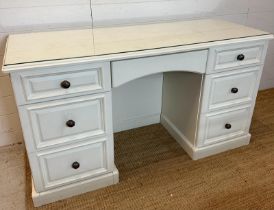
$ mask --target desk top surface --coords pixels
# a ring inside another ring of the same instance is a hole
[[[88,57],[112,54],[162,48],[195,44],[255,36],[269,35],[269,33],[248,27],[220,20],[205,19],[204,20],[181,21],[140,25],[102,28],[63,31],[43,32],[10,35],[7,42],[4,64],[5,66],[17,64],[66,59]]]

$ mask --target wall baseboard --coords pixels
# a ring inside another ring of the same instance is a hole
[[[23,137],[23,136],[22,132],[10,131],[12,132],[8,132],[0,133],[0,147],[10,146],[12,145],[19,144],[24,142]]]

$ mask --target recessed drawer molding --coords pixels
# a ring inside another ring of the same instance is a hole
[[[207,73],[225,71],[241,67],[247,67],[253,65],[259,65],[263,63],[264,59],[264,53],[265,43],[259,43],[261,42],[254,44],[246,43],[235,45],[230,45],[222,47],[214,48],[210,50],[210,55],[208,68]]]
[[[251,116],[251,106],[246,106],[244,107],[240,107],[232,109],[228,109],[224,111],[218,112],[209,113],[201,116],[199,133],[198,138],[198,146],[200,147],[209,145],[217,143],[224,141],[229,141],[230,139],[245,135],[248,133]]]
[[[110,93],[100,94],[88,96],[48,102],[45,102],[37,104],[24,106],[19,108],[20,113],[27,122],[22,125],[25,130],[25,137],[26,145],[31,151],[35,151],[35,149],[43,149],[43,148],[62,144],[68,142],[73,142],[88,137],[95,137],[105,135],[110,131],[110,125],[109,125],[111,117],[106,114],[107,110],[110,109]],[[33,146],[36,145],[36,148]]]
[[[259,82],[261,72],[259,67],[251,67],[249,68],[216,74],[207,75],[204,86],[205,90],[204,91],[202,112],[213,111],[224,108],[227,108],[248,103],[250,103],[255,99]]]
[[[111,163],[111,155],[107,153],[111,148],[110,142],[106,139],[103,138],[91,143],[84,144],[79,146],[71,147],[68,149],[63,148],[49,151],[42,153],[38,154],[33,160],[38,161],[40,165],[41,169],[41,178],[45,185],[36,187],[40,190],[43,190],[75,182],[78,182],[85,179],[97,176],[112,170],[113,166]]]
[[[15,92],[17,96],[17,102],[19,105],[48,100],[52,98],[62,98],[75,94],[79,95],[83,94],[101,92],[110,90],[110,74],[109,63],[103,63],[95,65],[85,65],[62,67],[59,68],[57,67],[49,69],[39,69],[35,71],[31,71],[21,72],[16,74],[12,77],[15,82],[13,82],[14,87],[16,90]]]

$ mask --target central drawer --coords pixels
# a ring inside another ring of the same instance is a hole
[[[141,58],[124,60],[116,61],[111,62],[112,78],[112,86],[117,87],[130,81],[146,76],[159,73],[166,72],[178,71],[193,72],[201,74],[205,73],[206,69],[207,58],[208,50],[203,50],[199,51],[187,52],[183,53],[171,54]]]
[[[57,145],[68,142],[80,140],[87,137],[95,137],[105,135],[109,132],[112,132],[111,119],[111,98],[109,92],[105,94],[98,94],[87,96],[41,103],[19,107],[19,111],[21,118],[27,121],[22,123],[27,148],[31,151],[35,151],[35,144],[37,149]]]

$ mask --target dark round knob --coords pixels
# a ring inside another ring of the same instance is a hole
[[[75,121],[71,120],[68,120],[66,123],[67,126],[70,127],[74,127],[75,125]]]
[[[68,89],[70,86],[71,85],[69,81],[65,80],[62,82],[61,83],[61,87],[65,89]]]
[[[243,61],[245,58],[246,57],[242,54],[241,54],[237,56],[237,60],[239,61]]]
[[[72,163],[72,167],[73,169],[77,169],[81,166],[80,165],[77,161]]]
[[[227,129],[231,129],[232,127],[232,125],[230,124],[226,124],[225,127]]]
[[[231,93],[235,93],[234,94],[238,93],[239,89],[238,91],[238,88],[232,88],[231,91]]]

